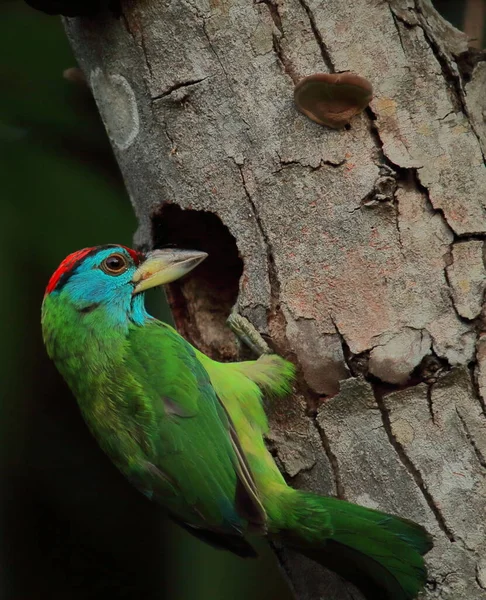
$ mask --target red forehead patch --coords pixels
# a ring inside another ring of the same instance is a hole
[[[125,249],[130,255],[134,261],[136,265],[140,264],[141,261],[143,257],[143,253],[134,250],[125,246],[119,246]]]
[[[91,247],[76,251],[67,256],[60,264],[56,271],[52,275],[46,288],[45,295],[51,293],[56,287],[63,275],[69,272],[84,258],[89,254],[92,253],[98,249],[105,249],[110,246],[102,246],[100,247]],[[137,266],[142,261],[143,254],[127,247],[118,245],[112,248],[124,248],[131,256]]]
[[[94,249],[92,246],[91,248],[87,248],[74,252],[69,255],[62,261],[57,269],[53,274],[50,279],[48,285],[46,289],[45,294],[46,295],[52,292],[56,287],[60,279],[63,275],[71,270],[75,264],[76,264],[81,260]]]

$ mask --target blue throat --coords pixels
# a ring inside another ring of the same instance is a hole
[[[154,318],[146,311],[145,304],[145,294],[141,293],[132,297],[132,299],[129,313],[128,315],[131,321],[136,325],[142,326],[147,322]]]

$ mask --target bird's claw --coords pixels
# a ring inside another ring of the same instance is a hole
[[[272,351],[263,338],[250,321],[235,311],[232,311],[227,320],[227,324],[240,341],[248,346],[253,352],[259,356],[263,354],[272,354]]]

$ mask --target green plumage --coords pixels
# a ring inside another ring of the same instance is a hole
[[[264,355],[255,361],[222,364],[212,360],[194,348],[171,327],[149,317],[115,320],[109,306],[99,305],[93,310],[80,309],[73,299],[74,292],[68,288],[46,296],[43,307],[43,330],[47,350],[75,394],[84,417],[97,440],[116,465],[139,490],[165,507],[174,518],[198,536],[217,546],[225,547],[243,556],[254,553],[245,536],[255,533],[279,540],[355,581],[374,598],[413,599],[425,582],[426,574],[422,556],[431,546],[428,535],[421,527],[411,522],[342,501],[297,491],[287,486],[264,442],[268,426],[263,404],[263,397],[278,397],[289,393],[294,375],[294,366],[276,355]]]

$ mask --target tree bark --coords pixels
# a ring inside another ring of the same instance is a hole
[[[486,64],[468,53],[465,37],[437,14],[428,0],[261,0],[126,0],[120,20],[106,14],[93,19],[66,19],[67,32],[94,94],[126,182],[140,224],[135,241],[141,248],[173,243],[206,249],[211,257],[192,277],[172,287],[169,294],[180,331],[206,352],[221,359],[235,359],[242,354],[224,323],[233,305],[253,323],[275,350],[298,364],[299,377],[295,397],[272,406],[269,444],[291,485],[341,497],[418,521],[434,535],[435,545],[427,557],[431,577],[424,598],[477,600],[486,597],[486,344],[483,302],[486,274],[483,258],[486,235],[485,102]],[[347,130],[335,131],[320,127],[296,111],[292,101],[294,82],[310,73],[351,70],[372,81],[375,95],[368,111],[355,119]],[[362,597],[354,589],[307,560],[283,550],[277,550],[299,599],[341,600]]]

